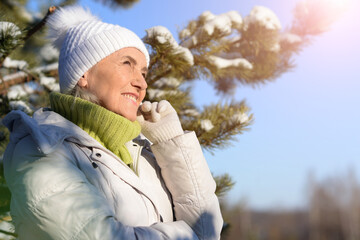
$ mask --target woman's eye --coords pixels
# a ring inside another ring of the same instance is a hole
[[[131,62],[130,61],[126,61],[122,64],[127,65],[131,65]]]
[[[146,74],[144,72],[142,75],[145,80],[146,78]]]

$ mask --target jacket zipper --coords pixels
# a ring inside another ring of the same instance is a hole
[[[133,159],[134,163],[134,170],[137,176],[139,177],[139,171],[138,173],[139,165],[140,161],[138,160],[140,159],[142,150],[144,146],[143,146],[136,144],[137,147],[138,147],[137,156],[136,154],[136,159]],[[153,201],[152,201],[149,199],[154,208],[157,221],[158,222],[163,222],[163,218],[159,212]],[[135,144],[133,145],[134,147],[135,145]],[[149,215],[149,212],[148,213]]]
[[[135,164],[134,165],[134,170],[136,175],[139,176],[139,171],[138,173],[139,165],[139,161],[141,154],[141,153],[143,146],[137,145],[138,149],[136,159],[133,159],[134,163],[137,163]]]

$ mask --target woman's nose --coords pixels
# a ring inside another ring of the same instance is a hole
[[[134,80],[132,81],[132,85],[136,87],[140,88],[140,90],[145,90],[148,86],[143,73],[139,71],[138,70],[134,77]]]

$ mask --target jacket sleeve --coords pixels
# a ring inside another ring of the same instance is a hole
[[[168,141],[162,142],[152,145],[152,150],[161,169],[161,172],[167,187],[172,194],[176,219],[186,222],[193,230],[199,239],[219,239],[223,223],[218,200],[215,194],[216,185],[208,167],[197,138],[194,132],[189,132],[172,139]],[[161,224],[156,228],[161,229]]]
[[[11,212],[20,239],[128,239],[198,239],[198,235],[202,239],[213,239],[214,237],[208,238],[210,231],[218,233],[218,226],[213,225],[218,218],[218,207],[215,203],[215,197],[208,193],[213,190],[214,184],[210,178],[210,173],[202,174],[200,181],[211,181],[208,183],[203,182],[195,187],[202,189],[195,190],[191,183],[187,184],[192,190],[182,190],[175,194],[178,221],[167,223],[160,223],[147,227],[135,227],[127,226],[116,220],[112,211],[108,205],[103,203],[107,201],[102,194],[91,184],[70,158],[72,154],[68,153],[65,146],[61,146],[51,154],[46,155],[42,154],[30,136],[24,138],[14,146],[10,144],[4,156],[5,177],[12,193]],[[177,154],[184,150],[186,155],[196,150],[181,149]],[[189,171],[188,175],[193,174],[192,170],[183,170],[181,165],[181,172]],[[206,184],[210,184],[210,189],[203,189]],[[193,179],[199,174],[196,174],[188,179]],[[175,139],[172,144],[178,144]],[[203,227],[204,223],[209,227]],[[211,196],[208,200],[207,195]]]

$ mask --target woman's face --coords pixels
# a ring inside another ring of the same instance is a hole
[[[145,78],[147,71],[147,64],[145,56],[142,52],[137,49],[132,47],[128,47],[119,50],[105,58],[99,62],[87,72],[83,76],[78,83],[81,87],[86,88],[98,98],[100,105],[111,111],[121,115],[131,121],[135,121],[137,116],[137,112],[139,105],[145,97],[147,85]]]

